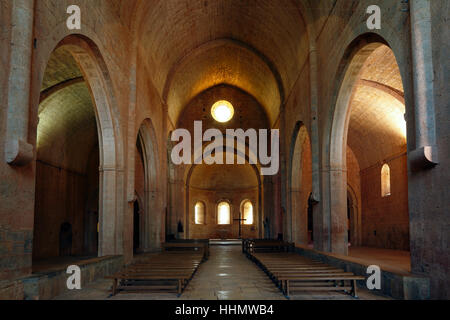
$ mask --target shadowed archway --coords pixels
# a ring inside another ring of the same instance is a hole
[[[37,112],[39,120],[36,130],[37,165],[33,257],[37,259],[53,257],[58,255],[58,249],[54,247],[54,222],[63,219],[69,221],[74,229],[71,255],[95,255],[102,256],[123,253],[121,245],[122,233],[117,227],[123,221],[120,212],[121,201],[115,199],[120,193],[120,170],[122,163],[120,155],[121,145],[116,115],[113,111],[115,104],[107,69],[98,49],[92,41],[82,36],[68,36],[61,41],[51,53],[42,79],[40,103]]]
[[[405,103],[402,76],[393,51],[381,37],[373,34],[367,34],[357,39],[350,45],[341,68],[342,79],[337,97],[329,143],[324,144],[329,146],[330,226],[330,241],[331,251],[347,254],[348,241],[347,210],[348,201],[347,180],[352,180],[353,197],[351,199],[352,207],[350,212],[354,211],[360,198],[362,203],[360,220],[362,233],[358,239],[357,225],[352,226],[350,234],[353,240],[358,240],[360,245],[401,250],[409,250],[409,234],[406,139]],[[396,166],[396,194],[391,197],[383,197],[381,193],[381,168],[386,161]],[[352,221],[358,221],[356,212],[354,212]],[[355,158],[350,161],[348,150]]]

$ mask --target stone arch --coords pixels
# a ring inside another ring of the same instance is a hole
[[[347,201],[349,206],[351,206],[346,209],[350,212],[349,223],[350,241],[352,246],[359,246],[361,243],[361,209],[359,205],[360,202],[357,194],[350,185],[347,185]]]
[[[118,108],[111,79],[109,73],[108,68],[96,43],[86,36],[78,34],[71,34],[57,33],[53,39],[62,39],[54,46],[50,46],[48,51],[39,51],[40,56],[33,58],[41,72],[36,72],[33,79],[32,104],[32,117],[37,119],[40,96],[40,90],[42,86],[44,73],[51,55],[55,50],[63,47],[73,56],[87,84],[93,103],[98,136],[100,165],[99,170],[99,231],[98,256],[118,255],[123,253],[123,234],[121,228],[123,224],[123,202],[121,194],[123,180],[123,147]],[[38,122],[33,121],[30,128],[31,135],[36,138]]]
[[[301,121],[297,121],[292,135],[289,158],[289,164],[290,172],[288,176],[289,200],[288,209],[288,218],[291,223],[291,233],[292,241],[305,245],[308,244],[308,198],[312,191],[312,167],[308,164],[311,160],[311,147],[310,136],[306,127]]]
[[[322,147],[323,157],[323,164],[327,172],[323,194],[328,202],[322,208],[324,215],[322,225],[322,243],[323,249],[338,253],[347,254],[348,248],[347,229],[346,225],[347,217],[347,168],[346,159],[347,141],[350,118],[350,103],[355,93],[355,85],[364,64],[371,54],[382,45],[389,47],[396,57],[405,93],[406,107],[409,101],[409,88],[405,83],[405,66],[399,63],[398,54],[382,36],[374,33],[364,33],[355,38],[346,49],[338,68],[336,85],[333,97],[333,106],[330,110],[329,124],[326,128]]]
[[[162,214],[159,202],[157,178],[157,173],[159,172],[157,139],[152,122],[148,117],[142,123],[139,129],[137,137],[137,144],[140,148],[142,160],[144,167],[144,192],[143,207],[144,215],[141,220],[143,225],[142,244],[142,249],[145,251],[155,250],[159,248],[162,237]]]

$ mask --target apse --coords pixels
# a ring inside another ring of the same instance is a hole
[[[189,238],[196,239],[226,239],[251,238],[259,236],[259,224],[260,218],[258,214],[260,191],[257,168],[247,163],[243,165],[209,165],[203,164],[195,167],[188,181],[189,195]]]

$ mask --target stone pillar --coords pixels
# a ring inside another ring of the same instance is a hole
[[[412,170],[435,166],[438,162],[438,153],[436,143],[436,131],[434,101],[434,84],[433,63],[431,39],[431,23],[430,0],[411,0],[411,26],[412,46],[413,68],[414,95],[415,105],[415,136],[416,144],[415,149],[408,154]]]
[[[160,241],[159,237],[160,233],[160,216],[159,207],[157,201],[157,192],[150,190],[145,190],[144,200],[145,204],[145,212],[144,233],[145,237],[144,242],[144,251],[148,252],[150,251],[154,251],[158,248],[160,248]]]
[[[347,172],[346,168],[335,168],[330,170],[330,190],[333,194],[330,203],[330,252],[348,255],[348,232],[347,203]]]
[[[115,168],[100,168],[99,176],[100,180],[99,196],[100,198],[99,211],[99,246],[98,251],[100,257],[119,254],[116,242],[117,241],[116,234],[117,223],[116,208],[116,172]]]
[[[320,172],[319,168],[320,160],[320,154],[319,132],[318,125],[319,121],[318,116],[318,88],[317,65],[317,52],[314,46],[311,44],[310,53],[310,83],[311,115],[311,140],[312,162],[312,196],[314,201],[316,202],[320,201]]]
[[[347,172],[346,168],[339,165],[329,166],[321,168],[321,182],[322,190],[320,206],[315,205],[313,208],[314,220],[314,245],[316,250],[331,252],[346,255],[348,251],[347,210]]]
[[[290,195],[292,206],[291,204],[292,220],[292,241],[298,244],[308,245],[308,228],[307,211],[305,207],[304,200],[302,198],[302,194],[301,190],[296,190],[291,188]]]
[[[286,212],[285,208],[282,207],[281,202],[281,173],[276,174],[278,175],[273,176],[274,184],[274,194],[273,192],[274,200],[274,211],[277,223],[276,226],[275,237],[276,239],[281,232],[284,240],[291,240],[291,232],[289,224],[288,216]]]
[[[135,198],[131,201],[127,201],[127,205],[124,219],[123,220],[123,238],[124,246],[123,244],[124,250],[124,262],[127,264],[131,262],[133,258],[134,250],[134,204],[137,199]]]
[[[330,225],[330,198],[331,196],[329,190],[330,171],[328,167],[321,167],[320,175],[321,181],[321,201],[317,207],[319,208],[318,212],[313,212],[314,244],[314,249],[321,251],[330,251],[331,246],[329,241]]]
[[[29,108],[30,100],[31,66],[34,19],[34,0],[14,0],[12,5],[11,38],[11,46],[8,95],[7,128],[6,133],[5,154],[6,162],[11,165],[24,166],[33,160],[34,155],[33,146],[28,143]]]
[[[311,39],[310,48],[310,83],[311,115],[311,141],[312,163],[312,189],[313,211],[314,245],[316,248],[316,240],[322,238],[316,236],[318,227],[316,225],[322,212],[318,204],[321,200],[320,196],[321,192],[320,154],[319,118],[318,115],[318,76],[317,55],[317,51],[315,47],[315,40]],[[306,225],[306,233],[309,231]],[[306,245],[308,241],[308,234],[307,236]],[[320,234],[322,234],[324,230],[321,230]]]
[[[134,252],[134,202],[137,201],[135,191],[135,165],[136,135],[136,102],[137,98],[136,89],[137,75],[136,71],[137,55],[136,41],[133,41],[132,50],[130,61],[130,89],[128,109],[127,134],[127,192],[127,204],[126,213],[124,218],[123,229],[124,253],[124,259],[125,263],[132,262]],[[140,238],[140,247],[143,243]],[[146,208],[140,208],[140,210],[145,209]]]
[[[280,168],[279,172],[272,177],[275,179],[275,211],[277,216],[280,217],[281,225],[280,231],[275,234],[276,237],[278,237],[278,233],[283,233],[284,240],[289,241],[293,241],[292,236],[292,216],[290,210],[286,210],[287,206],[286,207],[287,202],[286,201],[287,195],[286,184],[282,183],[282,179],[285,178],[287,181],[286,159],[284,149],[284,143],[282,143],[279,150],[280,160]],[[284,120],[283,124],[282,128],[284,128]]]

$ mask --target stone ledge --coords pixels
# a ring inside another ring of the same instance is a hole
[[[394,268],[388,268],[380,265],[381,271],[381,290],[371,290],[371,293],[389,296],[395,299],[410,300],[423,300],[430,299],[430,279],[423,276],[411,273],[399,271]],[[296,245],[295,251],[303,256],[321,261],[332,266],[344,269],[348,272],[352,272],[357,275],[368,277],[369,276],[366,272],[369,265],[357,261],[351,257],[338,254],[317,251],[300,245]],[[359,282],[357,286],[362,286]]]
[[[51,299],[68,291],[66,283],[68,275],[63,267],[58,269],[47,272],[41,272],[16,280],[23,285],[23,299],[28,300],[46,300]],[[82,288],[88,284],[120,270],[125,262],[123,256],[106,256],[78,262],[77,264],[81,270],[81,276]]]
[[[22,300],[23,298],[23,284],[19,281],[0,281],[0,300]]]

